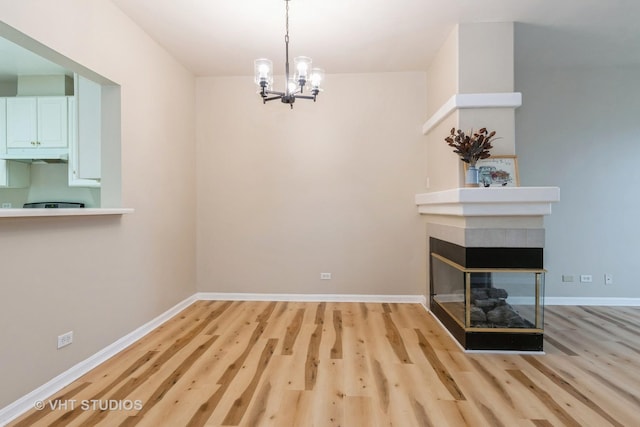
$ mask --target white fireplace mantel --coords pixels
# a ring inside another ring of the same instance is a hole
[[[469,217],[477,216],[481,217],[494,216],[539,216],[551,214],[551,204],[560,201],[560,189],[556,187],[496,187],[482,188],[460,188],[428,193],[416,194],[415,200],[419,213],[429,215],[443,215]]]

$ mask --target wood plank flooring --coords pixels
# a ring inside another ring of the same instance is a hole
[[[548,307],[545,311],[545,355],[464,353],[427,311],[414,304],[258,302],[199,301],[112,359],[111,359],[45,401],[42,411],[31,410],[9,425],[16,426],[323,426],[437,426],[530,426],[640,426],[640,307]]]

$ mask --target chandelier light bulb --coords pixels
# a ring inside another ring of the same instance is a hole
[[[314,68],[311,72],[310,80],[312,88],[316,89],[320,89],[319,88],[321,84],[324,79],[324,70],[323,70],[319,68]]]
[[[296,92],[298,88],[298,86],[297,82],[293,79],[289,79],[288,83],[287,84],[288,93],[291,94]]]
[[[310,57],[300,56],[295,58],[294,59],[294,64],[296,71],[296,80],[306,80],[308,76],[308,73],[311,68],[312,61]]]
[[[263,82],[268,86],[272,83],[273,79],[272,72],[273,68],[272,61],[265,58],[261,58],[254,61],[255,79],[255,83],[259,85]]]

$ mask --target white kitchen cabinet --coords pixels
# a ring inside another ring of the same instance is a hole
[[[101,96],[102,86],[77,74],[74,79],[75,87],[75,96],[69,99],[69,126],[70,130],[69,141],[69,186],[99,187],[101,176],[101,141],[102,125]]]
[[[49,96],[47,97],[22,97],[6,98],[6,121],[7,125],[6,138],[7,152],[27,149],[32,150],[68,148],[68,117],[67,96]]]
[[[0,159],[0,188],[24,188],[29,186],[30,180],[30,164],[3,160]],[[0,98],[0,154],[6,153],[6,101],[4,98]]]
[[[6,98],[0,98],[0,154],[5,154],[6,152]]]

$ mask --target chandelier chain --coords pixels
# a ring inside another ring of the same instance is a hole
[[[289,39],[289,0],[285,0],[286,8],[286,30],[285,39],[288,43]]]
[[[289,0],[285,0],[286,8],[286,23],[285,46],[285,94],[288,96],[290,93],[289,84],[288,86],[289,78]],[[292,104],[290,108],[293,108]]]

